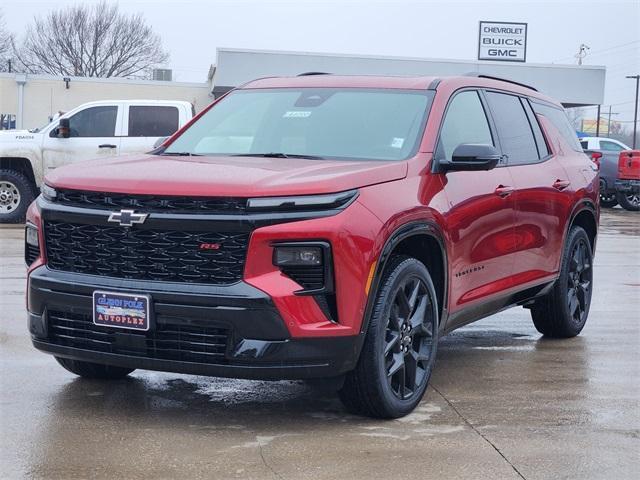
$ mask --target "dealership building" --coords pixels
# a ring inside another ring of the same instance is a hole
[[[603,103],[606,71],[604,66],[539,64],[525,62],[526,50],[520,61],[456,60],[298,52],[219,48],[216,53],[215,64],[211,66],[207,81],[199,83],[113,78],[87,78],[15,73],[0,73],[0,119],[5,119],[4,128],[33,128],[42,126],[59,111],[67,111],[85,102],[98,100],[131,99],[183,100],[191,102],[197,112],[220,95],[250,80],[267,76],[293,76],[306,72],[323,72],[335,74],[352,75],[446,76],[453,75],[478,74],[500,77],[529,85],[558,100],[567,108],[599,105]]]

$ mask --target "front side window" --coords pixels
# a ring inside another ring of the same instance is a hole
[[[624,148],[618,144],[614,142],[603,140],[602,140],[598,143],[600,143],[600,149],[603,150],[608,151],[619,152],[624,150]]]
[[[495,121],[503,152],[508,156],[508,164],[513,165],[535,162],[539,160],[539,156],[531,125],[519,97],[512,95],[493,92],[487,92],[486,97]]]
[[[70,133],[70,137],[113,137],[115,134],[115,130],[117,114],[117,106],[98,106],[85,109],[78,112],[69,118]]]
[[[451,160],[454,149],[461,144],[483,144],[494,145],[488,121],[477,91],[465,91],[456,95],[451,101],[448,107],[444,121],[441,128],[438,146],[438,159]]]
[[[320,88],[241,89],[230,94],[215,105],[170,145],[163,154],[222,155],[269,155],[278,154],[317,158],[368,159],[375,160],[402,160],[414,155],[420,141],[426,117],[433,95],[432,91]]]
[[[128,136],[133,137],[159,137],[170,136],[178,129],[179,123],[179,113],[177,107],[165,106],[130,106],[128,120]]]

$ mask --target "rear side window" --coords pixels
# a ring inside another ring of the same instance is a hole
[[[115,134],[115,129],[117,114],[117,106],[95,106],[80,111],[69,118],[70,137],[113,137]]]
[[[571,147],[574,151],[582,152],[583,150],[576,133],[572,127],[563,109],[534,101],[532,105],[535,112],[544,116],[557,128],[565,140]]]
[[[520,98],[513,95],[491,92],[486,92],[487,100],[495,121],[503,153],[508,156],[508,164],[513,165],[537,162],[540,158],[531,125]]]
[[[581,145],[583,149],[588,149],[588,141],[581,141],[580,144]]]
[[[135,137],[160,137],[172,135],[178,129],[179,117],[178,108],[169,106],[129,106],[128,136]]]
[[[541,128],[537,118],[528,100],[521,98],[521,101],[524,107],[527,114],[528,119],[533,132],[538,150],[538,154],[541,160],[550,154]]]
[[[439,159],[451,160],[454,149],[461,144],[483,144],[494,145],[490,129],[486,115],[477,91],[466,91],[456,95],[450,103],[441,129],[438,150]]]

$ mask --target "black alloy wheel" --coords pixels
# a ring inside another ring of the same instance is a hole
[[[404,400],[409,399],[422,386],[429,370],[433,343],[433,336],[434,320],[431,316],[433,312],[428,308],[432,301],[428,290],[423,280],[417,277],[407,277],[398,287],[390,310],[386,328],[384,352],[387,380],[393,394],[398,398]]]
[[[574,246],[569,264],[567,297],[568,307],[571,317],[576,323],[583,324],[586,314],[587,314],[591,296],[592,276],[592,269],[590,248],[584,238],[580,238]]]

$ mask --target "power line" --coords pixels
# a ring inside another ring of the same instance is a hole
[[[589,53],[590,56],[595,54],[599,54],[600,53],[605,52],[630,45],[638,43],[640,43],[640,40],[635,40],[637,41],[634,41],[609,47],[601,50],[597,50]],[[572,56],[559,58],[553,61],[553,62],[560,61],[568,59],[574,59],[575,55]]]

